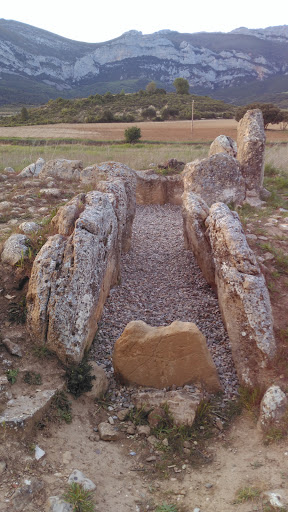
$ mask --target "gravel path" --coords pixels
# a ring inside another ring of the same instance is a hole
[[[133,320],[142,320],[153,326],[167,325],[176,320],[194,322],[205,336],[227,398],[231,398],[235,394],[238,383],[227,336],[221,317],[216,296],[206,282],[190,251],[185,250],[184,243],[181,207],[170,205],[150,205],[146,206],[138,206],[134,222],[131,250],[122,259],[121,285],[112,288],[105,305],[101,321],[93,346],[91,356],[111,374],[113,370],[111,363],[111,357],[114,343],[123,331],[127,323]]]

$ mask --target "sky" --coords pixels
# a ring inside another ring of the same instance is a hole
[[[47,30],[61,36],[80,41],[97,43],[106,41],[118,37],[128,30],[137,30],[146,35],[163,29],[167,29],[190,33],[203,31],[210,32],[228,32],[238,27],[259,28],[288,24],[288,0],[275,0],[266,7],[262,0],[243,0],[236,2],[229,0],[208,0],[193,2],[193,0],[182,0],[178,2],[174,0],[146,0],[141,2],[134,0],[104,0],[98,1],[84,0],[78,1],[68,0],[50,0],[44,3],[37,0],[15,0],[1,1],[0,18],[15,20]]]

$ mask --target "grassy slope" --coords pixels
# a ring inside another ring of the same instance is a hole
[[[20,115],[2,119],[1,124],[6,125],[62,123],[103,122],[120,121],[127,122],[140,121],[144,119],[156,120],[167,119],[191,119],[192,109],[192,100],[194,100],[194,119],[220,117],[234,117],[234,107],[223,102],[205,96],[168,94],[148,94],[143,91],[142,93],[113,95],[108,93],[103,96],[97,94],[84,99],[78,99],[72,100],[59,98],[55,100],[51,100],[46,104],[40,107],[29,109],[28,120],[22,120]],[[145,117],[145,111],[149,108],[152,113]]]

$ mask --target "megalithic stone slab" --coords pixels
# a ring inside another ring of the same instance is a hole
[[[132,321],[126,327],[121,337],[117,340],[114,348],[113,361],[115,375],[123,382],[144,386],[151,386],[159,389],[173,385],[180,386],[190,383],[200,383],[209,391],[215,392],[221,389],[215,365],[207,347],[205,338],[194,323],[176,321],[168,326],[152,327],[141,321]]]

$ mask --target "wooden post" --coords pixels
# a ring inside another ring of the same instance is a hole
[[[192,111],[191,126],[191,134],[193,134],[194,118],[194,100],[192,100]]]

